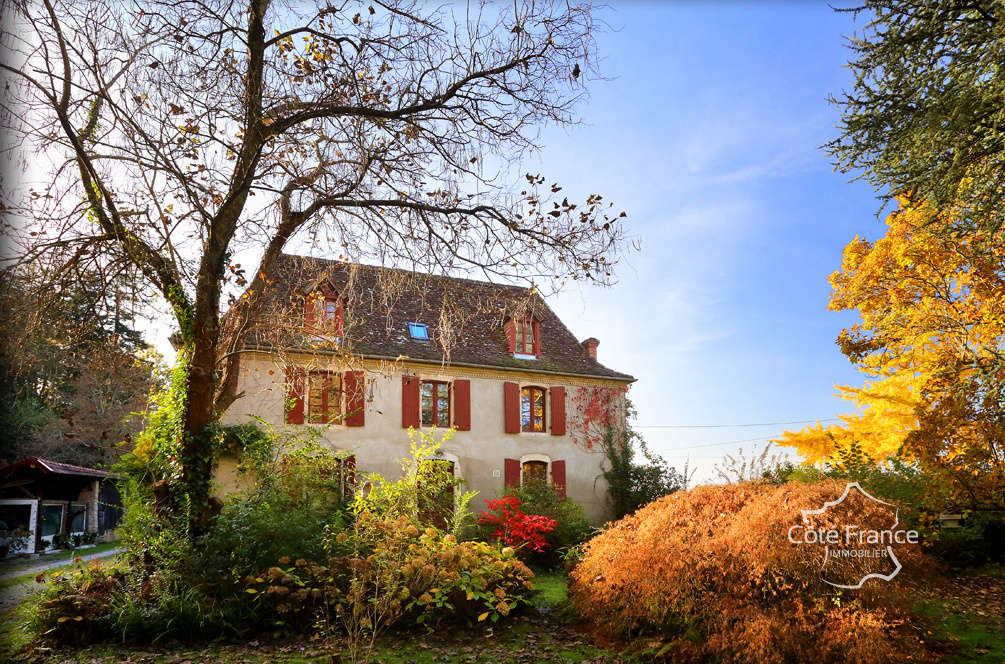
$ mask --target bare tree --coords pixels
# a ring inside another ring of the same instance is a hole
[[[5,18],[3,71],[12,91],[0,104],[15,156],[47,164],[42,180],[12,195],[9,212],[28,220],[17,227],[13,255],[19,262],[45,258],[60,271],[82,263],[99,263],[106,274],[138,269],[144,284],[174,311],[189,368],[180,489],[188,494],[196,514],[207,504],[212,452],[206,430],[235,396],[238,333],[259,308],[278,257],[291,238],[313,241],[330,255],[433,272],[478,271],[493,278],[608,280],[623,237],[620,220],[598,194],[577,205],[539,175],[517,173],[513,165],[534,150],[542,123],[571,124],[586,76],[594,76],[594,25],[590,6],[520,0],[510,6],[479,4],[439,7],[416,0],[282,4],[265,0],[156,0],[132,5],[118,0],[44,0],[14,4]],[[247,276],[234,255],[255,248],[259,263]],[[226,329],[221,324],[221,304],[232,293]]]

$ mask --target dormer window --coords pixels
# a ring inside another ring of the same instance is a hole
[[[523,318],[521,319],[510,319],[506,325],[506,329],[511,351],[516,359],[534,360],[538,359],[540,352],[540,329],[538,321],[532,318]]]
[[[316,292],[308,296],[305,308],[305,322],[307,329],[316,336],[332,335],[339,338],[343,335],[343,307],[341,301],[338,297],[324,295],[320,292]]]
[[[408,323],[408,328],[411,339],[419,341],[429,341],[428,329],[426,324],[418,323]]]
[[[517,323],[516,329],[515,352],[520,354],[529,355],[535,355],[535,341],[533,320],[524,320]]]

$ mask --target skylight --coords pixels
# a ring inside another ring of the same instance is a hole
[[[423,341],[428,341],[429,339],[427,325],[420,323],[408,323],[409,333],[412,339]]]

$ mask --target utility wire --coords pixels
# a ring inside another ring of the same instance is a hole
[[[822,419],[791,421],[760,423],[728,424],[694,425],[658,425],[632,426],[636,429],[696,429],[719,428],[749,427],[772,426],[795,424],[804,424],[820,422],[837,421],[841,418],[822,418]]]
[[[767,441],[767,437],[761,437],[757,438],[753,438],[718,442],[714,443],[707,443],[671,448],[666,448],[665,451],[684,451],[697,448],[713,447],[722,445],[742,443],[748,442]]]

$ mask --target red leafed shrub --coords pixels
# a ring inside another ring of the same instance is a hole
[[[526,549],[538,553],[544,552],[548,547],[546,535],[558,525],[556,520],[543,515],[525,514],[521,511],[521,503],[515,496],[507,495],[498,499],[486,500],[489,509],[482,513],[477,523],[497,527],[492,538],[515,548]]]
[[[894,552],[904,568],[892,581],[869,579],[860,590],[839,589],[822,581],[823,546],[789,541],[790,528],[804,525],[801,509],[817,509],[843,495],[845,484],[829,481],[815,484],[792,483],[779,486],[760,483],[699,487],[665,496],[608,528],[585,545],[582,561],[572,572],[572,600],[577,609],[600,629],[618,637],[657,636],[666,644],[662,651],[674,661],[768,662],[781,664],[794,661],[875,663],[906,660],[923,661],[928,657],[916,631],[910,629],[910,615],[898,602],[910,577],[930,568],[917,544],[894,545]],[[851,494],[843,503],[812,519],[814,529],[844,528],[843,524],[893,525],[891,508]],[[841,560],[835,573],[859,580],[878,561]]]

